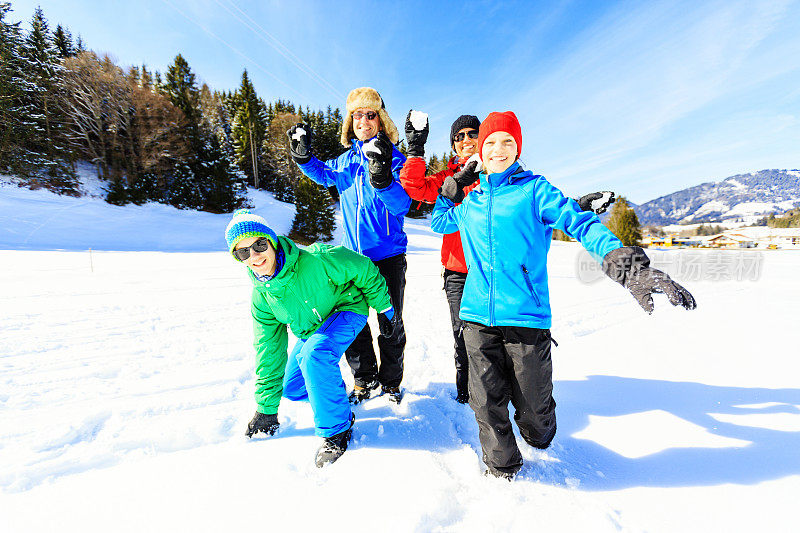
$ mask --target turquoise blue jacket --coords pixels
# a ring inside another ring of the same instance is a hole
[[[547,258],[554,228],[560,229],[575,238],[596,258],[601,258],[610,251],[622,247],[622,243],[603,225],[595,213],[582,211],[575,201],[566,197],[543,177],[522,169],[517,162],[504,172],[480,176],[480,185],[467,195],[462,204],[457,206],[440,195],[433,210],[432,230],[445,234],[460,230],[468,271],[460,312],[461,319],[491,326],[516,326],[547,329],[552,325],[548,285]]]
[[[407,158],[393,146],[392,173],[394,182],[384,189],[376,189],[371,185],[368,168],[368,161],[363,152],[363,141],[353,140],[351,148],[337,158],[324,162],[314,157],[307,163],[299,166],[302,172],[312,180],[326,187],[336,187],[339,193],[344,223],[344,239],[342,245],[366,256],[375,261],[405,253],[407,246],[407,237],[404,231],[404,218],[411,205],[411,199],[399,183],[399,172]]]

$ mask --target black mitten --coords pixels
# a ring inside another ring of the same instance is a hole
[[[273,436],[279,427],[279,424],[277,414],[271,414],[269,415],[258,412],[256,412],[253,418],[249,423],[245,435],[250,439],[255,433],[262,432],[269,436]]]
[[[292,157],[297,164],[304,164],[309,162],[312,156],[311,147],[312,129],[307,125],[299,123],[290,128],[287,132],[290,142],[290,153]]]
[[[616,200],[614,191],[600,191],[585,195],[576,200],[582,211],[592,211],[597,214],[601,214],[605,212],[610,205]]]
[[[391,169],[393,150],[393,146],[387,135],[382,130],[373,140],[364,144],[364,152],[370,162],[368,164],[370,176],[370,180],[374,188],[379,189],[383,189],[389,187],[393,181]]]
[[[445,197],[456,203],[460,203],[464,198],[464,187],[472,184],[478,179],[479,173],[477,170],[478,160],[470,160],[462,170],[446,178],[440,190],[440,194]]]
[[[407,154],[410,157],[424,157],[424,146],[427,140],[429,129],[429,125],[427,115],[425,115],[425,122],[421,129],[416,129],[412,120],[412,116],[413,110],[410,110],[407,116],[405,124],[405,132],[406,140],[408,145]]]
[[[679,305],[688,310],[695,309],[697,305],[695,300],[691,293],[679,284],[675,282],[665,273],[659,270],[649,267],[650,261],[642,248],[637,246],[631,247],[622,247],[607,253],[603,260],[602,266],[604,271],[609,277],[629,290],[640,305],[649,315],[654,309],[652,293],[665,293],[672,305]]]

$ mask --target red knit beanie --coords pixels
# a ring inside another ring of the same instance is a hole
[[[478,144],[478,153],[482,155],[482,150],[483,144],[487,137],[493,133],[500,131],[506,132],[513,137],[517,145],[517,159],[521,155],[522,137],[520,124],[515,114],[510,110],[505,112],[491,112],[481,123],[479,131]]]

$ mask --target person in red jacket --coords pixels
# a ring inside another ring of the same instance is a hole
[[[456,155],[447,162],[447,169],[426,177],[424,149],[429,130],[427,115],[418,111],[410,110],[406,120],[405,132],[408,148],[406,161],[400,172],[401,185],[411,199],[432,204],[436,202],[441,187],[447,178],[463,170],[467,162],[477,158],[478,138],[481,121],[474,115],[461,115],[451,124],[450,140],[452,148]],[[463,321],[458,317],[467,273],[467,268],[459,232],[443,235],[441,261],[444,268],[444,289],[448,302],[454,339],[456,376],[456,402],[465,403],[469,402],[468,381],[468,357],[462,333]],[[602,191],[586,195],[576,200],[583,211],[591,210],[598,214],[602,214],[615,199],[613,191]],[[463,197],[478,185],[479,180],[463,185]]]
[[[476,152],[478,132],[480,121],[475,115],[462,115],[452,124],[450,139],[452,147],[456,154],[447,164],[447,169],[426,177],[426,165],[424,157],[424,145],[427,139],[428,131],[427,117],[415,115],[416,111],[410,111],[405,126],[405,132],[408,145],[408,157],[400,173],[401,184],[412,200],[435,203],[444,180],[463,168],[465,162]],[[455,345],[456,389],[456,402],[465,403],[469,400],[468,385],[468,362],[466,350],[461,332],[462,322],[459,316],[460,303],[467,274],[467,269],[459,232],[443,235],[441,254],[441,260],[444,267],[444,289],[448,302]],[[465,194],[477,186],[478,180],[464,188]],[[415,120],[420,128],[415,128]],[[424,125],[418,123],[424,120]]]

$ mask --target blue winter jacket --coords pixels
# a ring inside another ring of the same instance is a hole
[[[596,257],[602,257],[608,252],[623,245],[600,221],[595,213],[582,211],[576,202],[566,197],[542,176],[523,169],[516,162],[507,171],[488,175],[481,173],[479,186],[469,193],[461,205],[456,206],[449,200],[439,195],[433,211],[432,230],[445,234],[460,230],[468,271],[460,312],[461,319],[491,326],[517,326],[546,329],[551,327],[551,320],[546,259],[551,242],[553,228],[558,228],[575,238]]]
[[[343,214],[345,232],[343,246],[358,252],[375,261],[405,253],[407,246],[407,237],[404,231],[404,217],[410,208],[411,200],[399,182],[399,173],[406,159],[397,149],[393,147],[392,172],[394,180],[390,186],[384,189],[375,189],[370,182],[367,158],[362,149],[364,143],[354,139],[351,148],[337,158],[324,162],[314,157],[307,163],[299,166],[302,172],[312,180],[326,187],[335,186],[340,194],[340,203]]]

